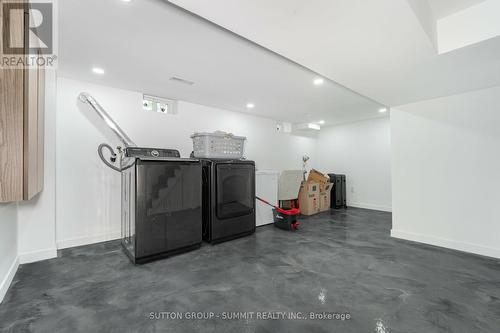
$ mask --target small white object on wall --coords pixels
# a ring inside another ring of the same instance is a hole
[[[160,97],[153,96],[147,95],[143,95],[143,109],[146,111],[152,111],[165,114],[173,115],[177,115],[177,101]]]
[[[291,133],[292,131],[292,124],[288,122],[279,122],[276,124],[276,128],[277,132],[284,133]]]

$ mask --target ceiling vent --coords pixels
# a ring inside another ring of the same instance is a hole
[[[171,77],[169,80],[173,82],[179,83],[181,84],[190,85],[190,86],[194,84],[194,82],[177,77]]]

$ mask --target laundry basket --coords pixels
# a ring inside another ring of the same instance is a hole
[[[219,158],[242,159],[244,152],[244,145],[247,137],[236,136],[230,133],[219,131],[212,133],[196,133],[191,136],[193,143],[193,155],[197,158]]]

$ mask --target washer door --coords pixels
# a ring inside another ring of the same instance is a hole
[[[255,180],[255,166],[248,164],[217,164],[216,171],[216,213],[218,219],[226,219],[248,215],[253,213],[255,208],[254,188]]]

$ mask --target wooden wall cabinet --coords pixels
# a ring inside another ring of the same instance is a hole
[[[12,69],[0,68],[0,202],[11,202],[29,200],[42,191],[43,187],[44,143],[44,115],[45,93],[45,76],[44,69],[40,67],[27,69]],[[29,48],[29,30],[30,14],[27,7],[22,11],[12,11],[8,22],[2,8],[5,1],[0,0],[0,25],[4,30],[8,23],[11,31],[10,38],[17,45],[24,45],[25,50]],[[3,46],[3,41],[0,35],[0,54],[2,54]]]

